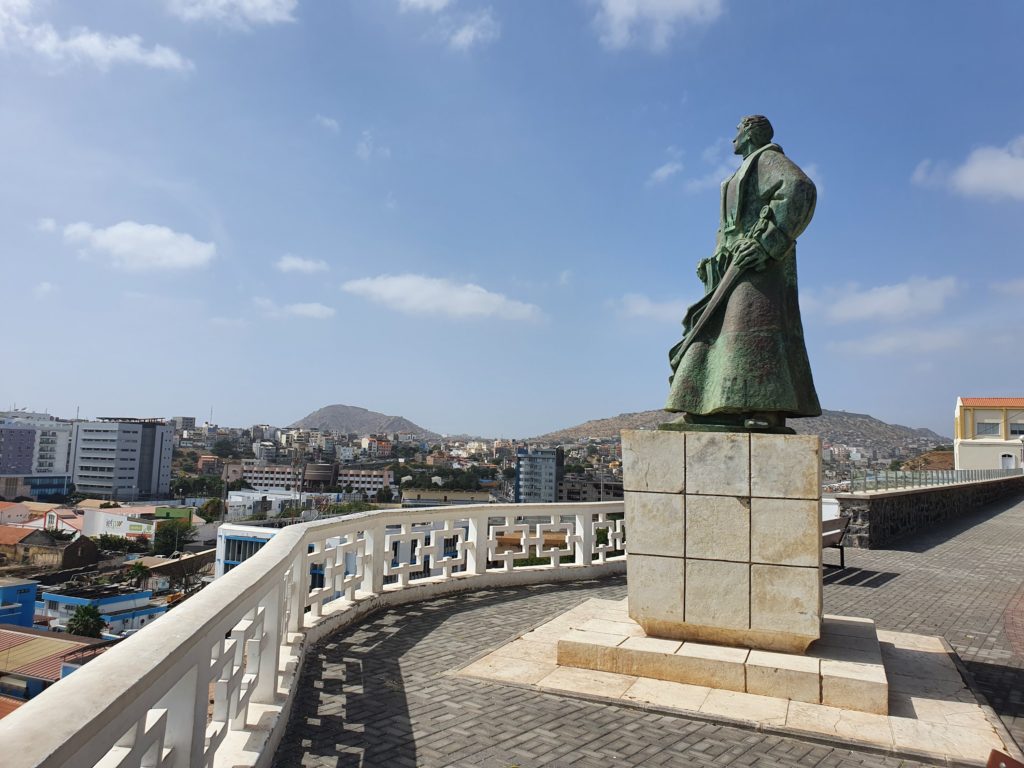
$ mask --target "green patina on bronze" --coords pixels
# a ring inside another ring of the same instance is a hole
[[[733,142],[735,152],[744,158],[739,170],[722,184],[720,223],[714,255],[700,262],[696,271],[705,288],[705,297],[688,309],[683,321],[683,340],[669,351],[672,373],[666,410],[685,414],[662,429],[785,431],[785,418],[821,415],[806,351],[798,303],[795,242],[813,217],[817,193],[813,182],[772,142],[773,128],[764,116],[750,116],[742,119]]]

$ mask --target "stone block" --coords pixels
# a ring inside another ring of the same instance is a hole
[[[820,502],[815,500],[754,498],[750,499],[750,561],[758,563],[815,567],[820,567],[822,554]]]
[[[745,433],[711,433],[687,432],[686,437],[686,492],[707,495],[750,496],[749,449],[749,435]]]
[[[626,692],[622,698],[668,708],[697,711],[706,699],[711,689],[705,686],[697,686],[681,683],[640,677]]]
[[[681,494],[626,492],[624,501],[625,513],[625,525],[628,539],[627,548],[629,555],[640,554],[683,557],[685,538],[685,496]]]
[[[694,495],[686,495],[687,518],[685,532],[686,558],[693,558],[739,562],[748,562],[750,558],[751,535],[750,502],[746,497]]]
[[[820,496],[820,440],[817,436],[805,435],[778,435],[754,433],[750,435],[750,470],[751,496],[759,497],[818,500]]]
[[[675,655],[680,662],[680,668],[685,679],[677,679],[677,682],[684,682],[689,684],[739,692],[745,692],[745,664],[749,651],[742,648],[734,648],[690,642],[685,642]]]
[[[685,576],[685,560],[680,558],[630,554],[627,560],[627,589],[629,604],[629,617],[648,629],[647,622],[659,622],[680,623],[684,622]]]
[[[668,431],[642,430],[623,430],[621,434],[623,479],[625,491],[654,492],[676,494],[685,492],[685,433]]]
[[[745,563],[686,559],[685,622],[730,630],[747,630],[750,626],[750,594],[749,565]]]
[[[784,699],[739,693],[726,690],[711,690],[698,712],[713,717],[744,721],[760,725],[784,726],[790,701]]]
[[[822,703],[828,706],[885,715],[888,711],[888,685],[884,667],[880,664],[865,664],[853,662],[822,659],[821,664],[821,681]]]
[[[799,567],[753,564],[750,568],[750,625],[752,630],[782,633],[787,635],[806,639],[804,647],[820,637],[822,584],[820,569]]]
[[[780,653],[754,650],[750,652],[746,662],[746,689],[748,693],[787,699],[815,704],[820,702],[820,663],[818,659],[794,654]]]

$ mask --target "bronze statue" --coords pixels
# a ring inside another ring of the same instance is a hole
[[[705,288],[705,297],[689,308],[683,320],[684,339],[670,350],[671,387],[666,410],[685,414],[663,427],[681,429],[755,429],[790,432],[785,426],[785,418],[821,415],[806,351],[798,303],[795,241],[811,220],[817,199],[814,183],[772,141],[774,130],[766,117],[758,115],[742,118],[733,141],[735,153],[744,156],[740,168],[722,184],[720,223],[714,255],[700,261],[696,271]]]

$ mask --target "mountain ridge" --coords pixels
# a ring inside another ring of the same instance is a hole
[[[800,434],[817,434],[829,442],[868,448],[888,448],[923,442],[938,444],[951,443],[953,439],[938,434],[928,428],[913,428],[885,422],[867,414],[823,409],[823,415],[819,417],[786,420],[788,425],[792,427]],[[575,426],[537,436],[530,440],[540,442],[569,442],[588,437],[607,439],[617,436],[622,429],[652,428],[679,415],[660,410],[621,413],[617,416],[591,420]]]

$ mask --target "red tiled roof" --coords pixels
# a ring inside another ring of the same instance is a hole
[[[1024,397],[1012,397],[1008,398],[990,397],[962,397],[962,402],[965,407],[973,407],[1014,408],[1024,408]]]
[[[0,526],[0,545],[13,545],[18,543],[31,534],[37,531],[37,529],[11,526]]]
[[[0,719],[9,714],[19,707],[25,702],[22,700],[6,696],[0,695]]]

